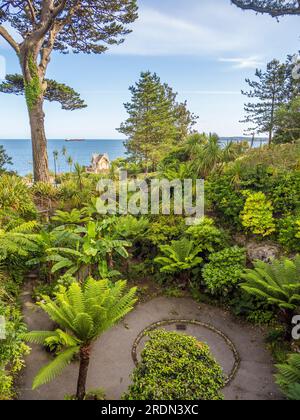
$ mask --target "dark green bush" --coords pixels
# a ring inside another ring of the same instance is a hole
[[[133,384],[129,388],[128,393],[124,395],[123,399],[128,400],[219,400],[224,399],[220,391],[224,386],[224,379],[221,367],[217,363],[212,356],[208,346],[200,342],[195,338],[179,334],[175,332],[169,332],[162,330],[157,330],[149,333],[150,340],[146,344],[142,354],[142,361],[135,370],[132,376]]]
[[[286,216],[288,217],[278,220],[278,229],[279,233],[278,240],[281,245],[288,251],[293,252],[300,252],[300,235],[299,237],[300,229],[300,216]]]
[[[217,253],[211,254],[209,258],[210,262],[204,266],[202,271],[204,283],[212,295],[216,295],[227,296],[241,280],[246,261],[246,254],[245,249],[236,246],[231,248],[227,248]]]

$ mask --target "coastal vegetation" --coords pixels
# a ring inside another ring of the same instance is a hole
[[[18,176],[6,173],[1,176],[0,211],[1,228],[0,239],[1,269],[1,314],[8,317],[16,335],[0,343],[1,351],[6,353],[2,367],[2,398],[15,396],[14,377],[24,364],[23,358],[28,353],[27,340],[46,345],[56,358],[37,375],[33,386],[37,387],[52,379],[70,363],[81,348],[89,348],[92,341],[134,307],[134,284],[138,287],[137,296],[147,300],[144,282],[150,280],[165,296],[180,296],[188,294],[197,300],[224,307],[251,323],[262,325],[269,331],[270,340],[269,344],[282,376],[291,363],[290,355],[297,344],[292,338],[292,320],[299,310],[299,257],[295,256],[300,249],[299,188],[300,143],[287,143],[252,149],[243,145],[232,145],[233,152],[229,154],[221,146],[212,147],[218,137],[189,133],[179,146],[175,145],[157,164],[157,175],[161,174],[171,180],[182,172],[195,178],[203,174],[206,178],[206,217],[198,224],[187,226],[183,215],[162,215],[100,215],[97,210],[97,182],[108,174],[86,174],[78,164],[75,172],[57,175],[57,186],[41,183],[30,185]],[[208,399],[221,397],[222,382],[218,367],[204,368],[213,386],[200,395],[202,376],[195,382],[198,392],[183,395],[182,378],[178,377],[172,392],[165,388],[167,380],[160,368],[150,366],[160,358],[149,356],[157,353],[165,338],[173,344],[174,340],[154,334],[143,354],[142,363],[133,374],[133,384],[124,398],[128,399],[158,397],[170,399],[179,397]],[[32,270],[39,277],[32,296],[59,326],[59,330],[26,334],[17,297],[24,278]],[[127,167],[130,178],[146,180],[156,175],[147,171],[146,160],[129,156],[127,160],[117,160],[109,176],[113,183],[118,183],[117,168]],[[295,398],[298,394],[298,378],[291,387],[276,376],[286,397]],[[93,302],[85,298],[85,309],[80,309],[80,300],[71,296],[82,296],[93,287],[99,287],[99,303],[94,292]],[[124,297],[132,296],[116,317],[111,293],[117,304],[122,304],[122,293],[115,288],[124,290]],[[87,373],[86,369],[76,398],[83,399],[88,392],[84,386]],[[209,150],[217,156],[201,166],[200,158]],[[194,346],[193,341],[179,344],[183,338],[178,334],[178,358],[183,345]],[[184,378],[194,377],[196,365],[192,363]],[[205,352],[208,363],[212,362],[205,346],[194,351]],[[138,393],[140,381],[145,384],[143,394]],[[129,280],[129,289],[125,292],[126,283],[120,279]],[[15,355],[16,343],[21,343]],[[15,357],[18,368],[12,366]],[[158,380],[161,386],[152,388]],[[269,254],[269,247],[277,251]],[[51,218],[45,217],[44,208]],[[254,251],[262,249],[262,255]],[[214,375],[221,379],[217,383]],[[159,377],[152,377],[155,371]]]
[[[96,344],[118,328],[117,351],[123,353],[119,340],[124,330],[132,340],[131,326],[141,313],[140,302],[150,302],[155,295],[162,299],[155,307],[157,311],[163,299],[170,299],[177,308],[169,313],[176,318],[176,331],[171,331],[158,322],[154,330],[148,328],[138,349],[129,387],[125,387],[122,379],[118,385],[124,388],[118,397],[127,400],[223,400],[225,383],[235,379],[241,360],[229,337],[213,325],[203,324],[212,334],[216,333],[228,347],[238,368],[227,379],[222,358],[218,359],[218,345],[212,346],[194,334],[186,334],[181,316],[181,298],[187,298],[189,306],[197,302],[197,318],[207,312],[212,324],[225,325],[225,314],[230,314],[232,325],[239,325],[243,337],[257,333],[265,338],[264,357],[274,364],[276,373],[272,381],[280,387],[280,398],[300,400],[299,326],[297,321],[300,309],[300,177],[299,85],[291,76],[291,58],[283,64],[274,59],[264,71],[256,71],[257,81],[246,80],[252,91],[245,94],[256,101],[245,105],[250,134],[269,133],[268,144],[256,148],[244,139],[224,145],[216,133],[202,133],[195,130],[196,117],[188,108],[187,103],[178,101],[176,92],[155,73],[142,71],[136,84],[130,88],[131,98],[125,106],[128,116],[118,130],[127,137],[126,156],[112,162],[108,171],[91,173],[73,158],[65,147],[53,153],[55,173],[49,174],[43,107],[44,100],[59,101],[64,109],[80,109],[86,105],[73,89],[46,78],[46,72],[52,50],[102,54],[110,44],[119,44],[129,32],[128,26],[137,18],[136,2],[132,0],[115,0],[107,2],[56,2],[51,9],[46,2],[27,3],[6,1],[0,8],[0,32],[19,56],[23,75],[9,75],[0,87],[1,92],[25,95],[31,122],[34,162],[32,175],[21,177],[7,168],[12,161],[1,146],[0,151],[0,400],[18,399],[24,390],[18,387],[19,373],[28,366],[28,355],[38,347],[39,354],[46,355],[51,361],[40,369],[34,364],[33,392],[45,392],[43,386],[70,372],[76,372],[75,394],[63,396],[70,400],[104,399],[106,390],[90,390],[88,378]],[[178,182],[192,181],[192,193],[198,180],[203,178],[205,187],[204,216],[191,220],[188,205],[179,211],[175,204]],[[288,8],[278,1],[232,1],[237,6],[276,16],[299,13],[298,2],[292,2]],[[154,181],[168,182],[170,205],[164,207],[163,194],[158,194],[157,211],[151,213],[151,193],[145,188]],[[31,306],[41,319],[45,314],[50,330],[32,331],[23,320],[24,312],[28,313],[28,294]],[[7,33],[6,22],[23,37],[23,42],[18,43]],[[116,193],[101,201],[103,185],[111,187]],[[59,167],[62,158],[70,169],[62,173]],[[137,184],[143,194],[137,195],[130,187]],[[253,376],[250,363],[242,372]],[[126,202],[120,200],[122,188],[126,190]],[[128,184],[121,177],[125,170]],[[219,320],[213,317],[223,310]],[[257,345],[251,340],[252,350]]]

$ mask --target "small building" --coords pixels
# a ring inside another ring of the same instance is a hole
[[[91,173],[99,174],[101,173],[108,172],[110,168],[110,163],[109,156],[106,154],[94,154],[92,158],[91,164],[92,165],[86,168],[86,172]]]

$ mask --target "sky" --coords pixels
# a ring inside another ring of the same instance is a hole
[[[103,55],[62,55],[54,52],[48,71],[47,77],[69,85],[79,92],[88,104],[88,109],[73,112],[61,110],[59,104],[46,104],[46,132],[49,139],[73,137],[91,139],[118,139],[123,137],[115,130],[127,118],[123,104],[131,99],[128,88],[138,80],[140,72],[149,70],[158,74],[163,82],[167,82],[178,94],[178,100],[182,101],[187,100],[189,109],[200,117],[195,128],[202,132],[216,132],[221,136],[241,136],[245,127],[239,122],[243,117],[243,104],[246,98],[241,95],[241,89],[246,89],[245,78],[253,78],[256,68],[264,68],[268,62],[274,58],[284,60],[288,54],[293,54],[300,50],[299,27],[299,16],[284,17],[279,22],[267,15],[257,15],[253,12],[240,10],[231,4],[230,0],[138,0],[139,8],[139,19],[131,25],[132,33],[127,36],[124,44],[112,47]],[[24,98],[11,95],[0,94],[0,138],[5,139],[30,138],[28,118]],[[18,60],[5,41],[0,40],[0,78],[5,62],[7,74],[19,72]]]

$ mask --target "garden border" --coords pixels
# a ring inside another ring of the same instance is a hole
[[[225,381],[225,387],[229,385],[234,379],[238,371],[240,366],[241,360],[240,356],[234,344],[230,338],[223,332],[212,325],[201,321],[196,320],[178,319],[171,319],[169,320],[164,320],[156,322],[150,325],[142,330],[133,343],[131,355],[135,365],[137,366],[138,362],[137,355],[137,348],[143,337],[149,332],[154,330],[158,327],[173,324],[184,324],[197,325],[206,328],[222,337],[226,343],[233,353],[235,361],[232,369],[229,375]]]

